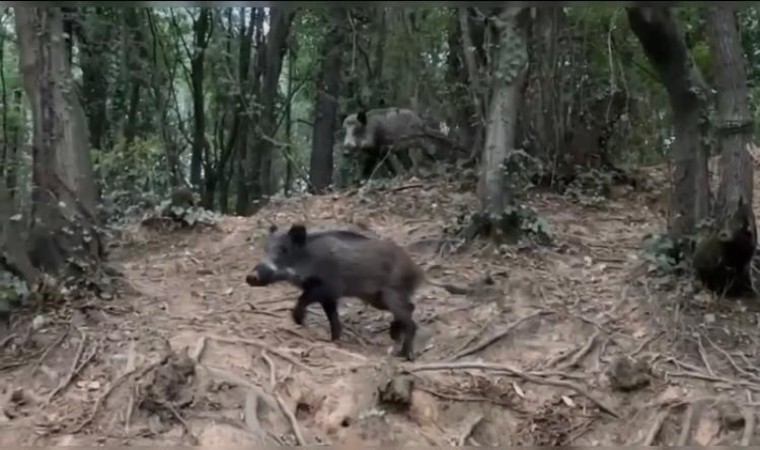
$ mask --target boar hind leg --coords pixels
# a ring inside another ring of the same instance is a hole
[[[408,297],[395,290],[387,289],[383,291],[383,298],[388,311],[392,312],[393,318],[390,328],[391,337],[396,336],[394,340],[401,339],[401,346],[396,355],[411,360],[413,359],[413,344],[417,326],[412,318],[412,310]]]

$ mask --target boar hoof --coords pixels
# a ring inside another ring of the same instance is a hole
[[[298,308],[294,308],[292,311],[292,317],[294,321],[297,325],[303,325],[303,324],[305,317],[305,311],[302,309]]]

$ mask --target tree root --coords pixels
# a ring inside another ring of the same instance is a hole
[[[603,401],[596,398],[584,387],[570,381],[546,379],[541,378],[537,376],[528,374],[517,369],[504,365],[484,363],[432,363],[428,364],[406,367],[403,369],[411,373],[425,371],[459,370],[468,369],[475,369],[488,371],[505,372],[529,382],[537,384],[566,388],[574,391],[579,394],[584,396],[595,404],[603,411],[617,418],[623,417],[613,407],[608,405]]]

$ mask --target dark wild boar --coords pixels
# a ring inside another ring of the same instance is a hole
[[[343,121],[343,130],[345,134],[343,144],[348,151],[360,151],[370,154],[363,169],[363,176],[368,177],[377,163],[381,160],[383,151],[400,143],[415,138],[429,138],[422,140],[416,139],[409,150],[413,173],[419,173],[425,154],[434,154],[429,137],[441,141],[449,146],[454,145],[444,134],[429,125],[413,110],[402,108],[388,107],[360,111],[350,115]],[[400,163],[394,163],[394,171],[399,171]],[[392,155],[388,158],[393,162]]]
[[[403,248],[389,240],[372,238],[353,231],[337,230],[309,232],[303,224],[294,224],[288,231],[278,231],[277,226],[270,227],[266,250],[266,259],[245,279],[249,284],[258,286],[277,281],[287,281],[303,290],[292,312],[294,321],[298,324],[303,324],[307,306],[312,303],[320,303],[329,321],[332,340],[340,339],[342,328],[338,314],[339,299],[343,297],[356,297],[378,309],[390,312],[393,316],[390,328],[391,339],[402,342],[397,355],[413,360],[413,341],[417,326],[412,317],[414,309],[412,297],[424,279],[424,274]]]

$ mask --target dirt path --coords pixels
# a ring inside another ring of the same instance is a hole
[[[713,312],[692,314],[678,304],[684,292],[659,290],[633,270],[643,235],[662,229],[661,219],[635,199],[610,203],[602,209],[582,208],[552,196],[535,196],[530,203],[551,222],[555,249],[475,249],[467,254],[443,256],[417,250],[413,255],[433,278],[464,284],[490,276],[493,282],[466,296],[455,296],[429,284],[419,291],[415,316],[420,325],[419,358],[411,364],[389,356],[388,317],[349,298],[339,310],[347,330],[340,342],[330,342],[326,320],[319,307],[311,308],[304,327],[295,326],[289,312],[298,291],[285,285],[254,289],[244,285],[244,277],[261,255],[257,242],[269,220],[284,224],[307,217],[312,225],[355,223],[405,244],[440,233],[444,216],[474,200],[451,186],[426,186],[375,194],[372,200],[342,196],[314,197],[274,204],[252,218],[224,218],[217,231],[164,235],[134,230],[129,244],[113,255],[135,292],[109,302],[95,301],[90,308],[76,308],[70,322],[50,317],[24,341],[25,322],[6,346],[6,353],[31,354],[23,366],[5,369],[0,385],[0,445],[180,444],[227,445],[258,443],[359,443],[367,445],[516,445],[608,445],[650,442],[678,443],[682,432],[696,444],[740,442],[747,426],[747,393],[755,390],[754,354],[745,351],[729,360],[725,333],[707,344],[710,330],[736,326],[736,318]],[[649,385],[628,393],[612,389],[605,372],[619,355],[633,355],[652,365]],[[71,373],[72,364],[77,374],[47,403],[51,391]],[[740,403],[746,408],[710,400],[719,394]],[[693,330],[706,330],[707,339],[693,339]],[[168,354],[175,355],[157,369],[155,363]],[[702,325],[682,318],[688,315],[704,319]],[[734,349],[747,350],[741,339],[736,338]]]

